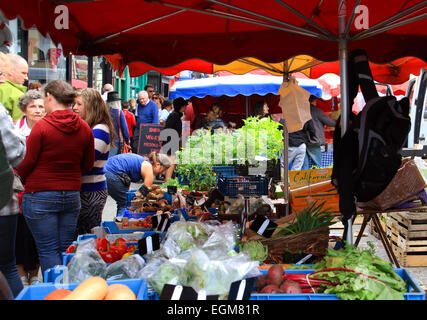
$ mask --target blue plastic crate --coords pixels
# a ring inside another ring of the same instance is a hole
[[[171,194],[167,192],[165,192],[164,195],[163,199],[167,200],[168,204],[171,205],[172,205],[172,194]]]
[[[130,211],[129,209],[125,209],[122,214],[121,217],[125,217],[129,219],[143,219],[149,216],[152,216],[156,214],[156,212],[139,212],[135,213]]]
[[[233,177],[238,176],[235,174],[235,170],[234,166],[213,166],[213,172],[216,173],[218,179],[218,176],[229,177]]]
[[[236,177],[218,177],[218,190],[225,196],[235,196],[239,194],[244,196],[247,195],[268,195],[268,187],[269,181],[268,177],[262,176],[240,176]]]
[[[334,294],[313,293],[311,294],[306,293],[298,294],[270,294],[252,293],[250,300],[341,300]],[[420,286],[417,282],[412,276],[406,269],[399,268],[395,268],[394,271],[404,280],[407,285],[408,291],[404,295],[404,300],[425,300],[425,292]],[[311,274],[316,270],[310,269],[285,269],[284,272],[287,273]],[[259,270],[264,274],[268,272],[268,270]]]
[[[98,237],[94,234],[82,234],[84,235],[79,235],[77,239],[77,243],[79,243],[81,241],[93,238],[97,239],[96,238]]]
[[[79,284],[50,284],[40,284],[32,286],[29,286],[23,289],[16,298],[15,300],[43,300],[48,294],[57,289],[63,289],[74,290]],[[137,300],[148,300],[147,282],[143,279],[126,279],[122,280],[107,281],[107,285],[118,284],[122,284],[126,285],[134,292],[137,297]]]
[[[333,164],[333,152],[322,152],[321,167],[322,168],[327,168],[331,165]],[[309,168],[311,168],[313,166],[315,166],[315,164],[311,158],[310,157],[308,158],[309,162]]]
[[[129,207],[131,205],[131,201],[135,198],[135,194],[137,190],[131,190],[127,191],[127,202],[126,206]]]
[[[102,224],[101,224],[107,234],[125,234],[129,233],[140,232],[153,231],[153,229],[152,228],[148,229],[139,228],[135,229],[119,229],[115,221],[103,221]]]

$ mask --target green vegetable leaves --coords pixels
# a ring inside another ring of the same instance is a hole
[[[249,241],[243,242],[240,247],[240,252],[248,252],[252,260],[261,262],[262,263],[267,259],[268,255],[268,247],[263,245],[260,241],[251,240]]]
[[[279,231],[276,233],[275,237],[279,237],[314,230],[331,225],[333,224],[332,220],[336,217],[329,211],[323,209],[326,202],[324,201],[317,206],[317,202],[314,203],[307,208],[304,209],[297,212],[296,217],[296,221],[286,227],[278,227]]]
[[[311,276],[313,277],[339,283],[339,285],[326,287],[324,293],[335,293],[340,299],[361,300],[404,300],[403,294],[407,291],[406,285],[402,278],[394,271],[391,264],[375,256],[372,244],[370,244],[370,249],[361,250],[347,243],[344,248],[337,250],[328,249],[325,258],[314,266],[317,271]]]

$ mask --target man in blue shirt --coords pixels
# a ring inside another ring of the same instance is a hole
[[[138,103],[136,109],[137,123],[137,127],[139,130],[140,124],[159,124],[159,113],[157,104],[152,100],[150,100],[147,91],[140,91],[138,94]]]

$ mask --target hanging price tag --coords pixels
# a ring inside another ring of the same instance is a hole
[[[171,223],[170,222],[169,216],[166,214],[163,214],[159,215],[154,215],[152,219],[152,222],[153,230],[164,232],[166,232],[169,227]]]
[[[200,290],[199,292],[195,291],[192,287],[177,285],[165,284],[163,288],[162,292],[159,298],[161,300],[219,300],[219,295],[207,295],[205,290]]]
[[[264,217],[259,215],[253,222],[250,227],[250,229],[267,238],[270,238],[277,227],[278,225],[270,220]]]
[[[195,197],[194,196],[189,194],[189,195],[186,196],[186,203],[188,207],[194,206],[193,205],[195,201]]]
[[[249,279],[244,279],[240,281],[236,281],[231,284],[230,289],[228,300],[249,300],[252,292],[254,288],[256,280],[256,278],[247,278]]]
[[[160,248],[160,244],[161,236],[159,233],[154,234],[154,235],[143,238],[138,241],[138,246],[139,254],[142,256],[146,254],[149,254]]]

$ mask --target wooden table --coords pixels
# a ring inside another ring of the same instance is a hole
[[[397,268],[400,268],[400,265],[393,251],[392,247],[391,242],[386,235],[386,231],[382,227],[378,215],[379,213],[384,214],[404,212],[411,212],[422,211],[427,212],[427,206],[417,203],[414,207],[410,208],[400,209],[391,209],[383,211],[379,210],[371,209],[364,209],[358,208],[357,215],[363,215],[363,221],[359,232],[354,245],[357,247],[359,243],[368,222],[372,219],[373,222],[378,232],[380,239],[383,244],[389,259]],[[356,218],[356,214],[353,218],[353,222]]]

